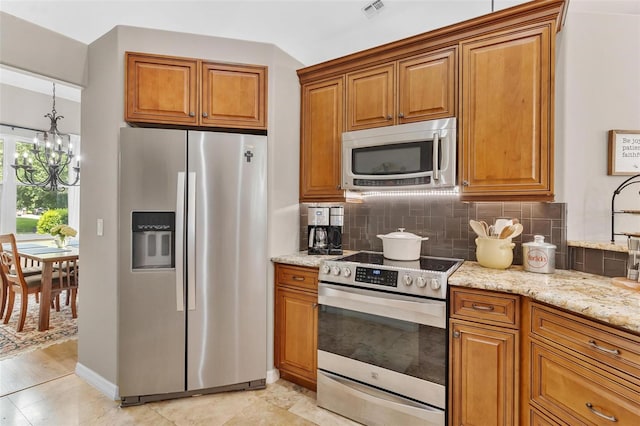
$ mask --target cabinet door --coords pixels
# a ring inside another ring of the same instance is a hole
[[[302,130],[300,172],[300,202],[317,201],[344,201],[344,191],[340,190],[341,172],[341,138],[344,127],[344,81],[342,77],[311,84],[307,84],[302,87]]]
[[[404,123],[450,117],[455,116],[456,60],[456,48],[442,52],[432,53],[415,58],[400,61],[398,67],[398,123]]]
[[[395,64],[391,63],[383,66],[366,69],[362,71],[347,74],[347,131],[386,126],[395,124],[395,111],[394,107],[395,97],[394,87],[395,83],[394,74]]]
[[[196,60],[192,60],[151,55],[126,53],[126,96],[125,121],[138,122],[148,122],[166,124],[194,125],[198,124],[198,86],[197,77],[198,69]]]
[[[201,124],[207,126],[260,129],[266,129],[266,100],[267,94],[266,87],[267,67],[242,65],[229,65],[204,62],[202,66],[202,103]]]
[[[516,425],[518,381],[516,373],[517,347],[517,331],[454,320],[451,321],[450,359],[450,402],[451,406],[450,425],[472,425],[476,424],[497,425]]]
[[[461,124],[462,146],[461,164],[462,190],[463,197],[477,195],[500,196],[502,200],[527,195],[530,199],[553,200],[553,142],[552,127],[553,53],[552,24],[541,26],[461,43]]]
[[[317,368],[317,294],[299,291],[276,285],[275,306],[275,354],[276,366],[280,371],[281,376],[314,390],[316,386]]]

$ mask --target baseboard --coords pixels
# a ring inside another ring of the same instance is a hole
[[[267,371],[266,382],[267,384],[271,384],[277,381],[280,377],[279,370],[275,369],[272,369]]]
[[[108,397],[114,400],[119,400],[119,391],[118,386],[110,382],[97,373],[80,363],[76,363],[75,373],[81,378]]]

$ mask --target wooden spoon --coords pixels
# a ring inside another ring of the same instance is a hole
[[[507,237],[512,239],[520,235],[523,231],[523,225],[519,223],[513,225],[512,226],[514,229],[512,233]]]
[[[500,233],[498,238],[500,239],[504,239],[511,238],[512,234],[516,231],[516,229],[514,225],[508,225],[504,227]]]
[[[504,227],[503,228],[498,237],[500,239],[505,239],[509,237],[513,232],[514,230],[512,227],[512,225],[508,225]]]

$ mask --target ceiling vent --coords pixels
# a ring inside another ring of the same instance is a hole
[[[370,19],[377,15],[384,6],[384,3],[380,0],[376,0],[366,5],[362,8],[363,13]]]

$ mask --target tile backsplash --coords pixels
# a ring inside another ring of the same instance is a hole
[[[544,235],[546,241],[556,245],[556,269],[567,269],[569,264],[569,256],[566,238],[566,203],[504,202],[461,202],[457,196],[449,195],[435,196],[375,197],[368,198],[362,203],[301,203],[300,214],[301,239],[300,250],[307,250],[307,206],[340,205],[344,206],[343,249],[382,251],[382,242],[376,235],[392,232],[401,227],[407,231],[430,238],[422,244],[422,255],[461,258],[468,260],[475,260],[475,234],[470,228],[469,219],[483,220],[490,224],[498,217],[518,218],[524,229],[523,233],[515,239],[514,264],[522,264],[522,242],[533,241],[533,235]]]

